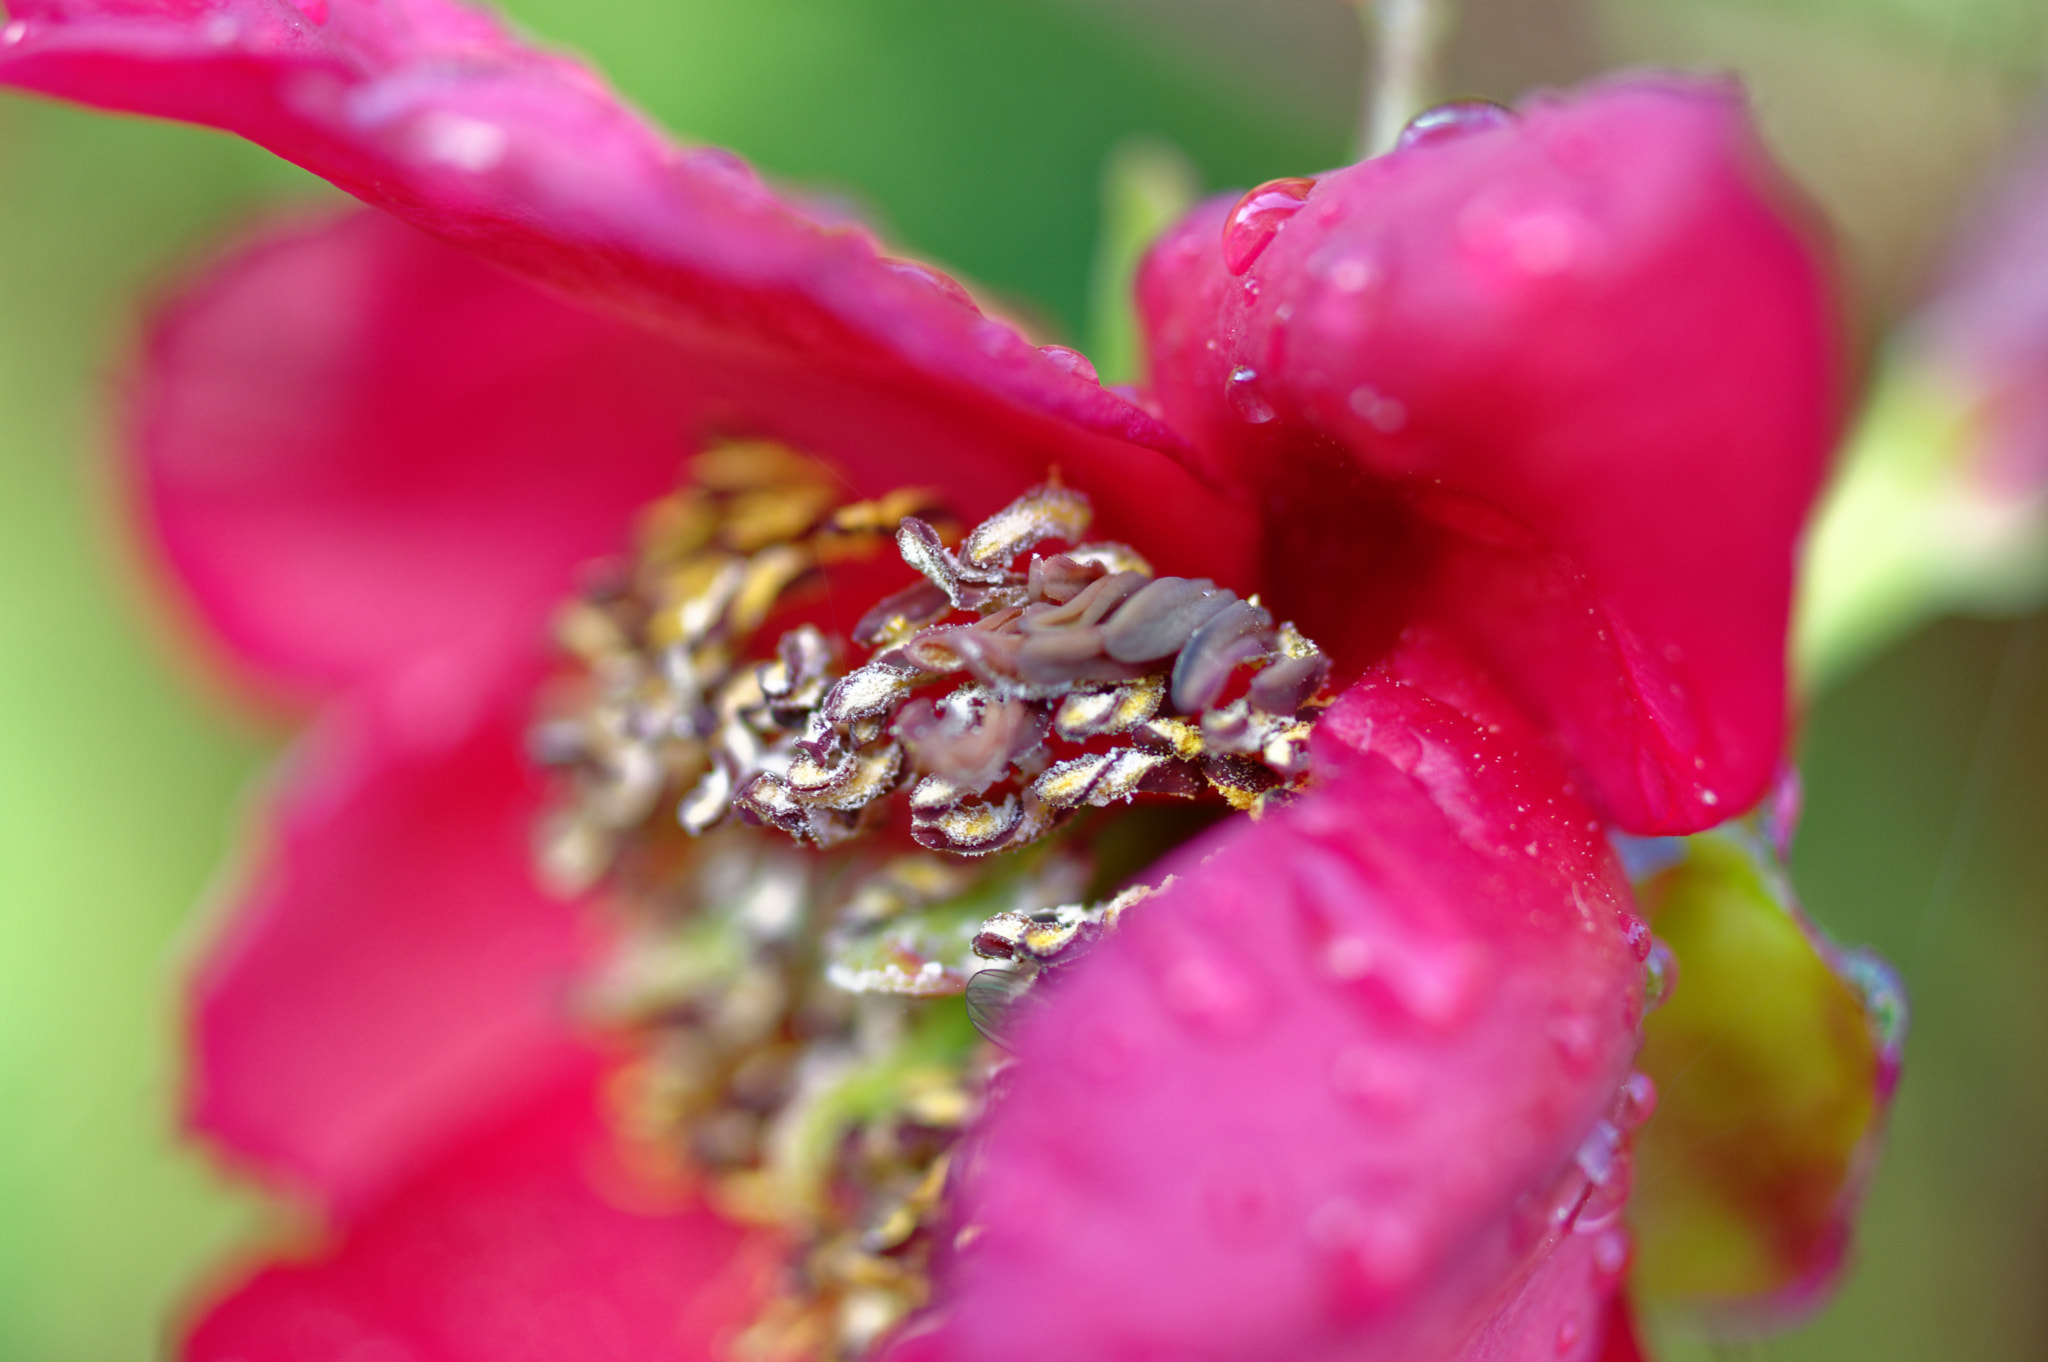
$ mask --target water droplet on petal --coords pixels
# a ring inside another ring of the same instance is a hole
[[[1624,1083],[1617,1101],[1614,1117],[1615,1124],[1624,1132],[1631,1132],[1643,1126],[1654,1113],[1658,1098],[1655,1082],[1648,1075],[1640,1071],[1632,1071]]]
[[[1226,398],[1232,409],[1239,418],[1251,424],[1262,424],[1272,421],[1277,413],[1257,390],[1258,374],[1251,366],[1240,365],[1232,370],[1225,387]]]
[[[1232,275],[1240,275],[1250,268],[1281,228],[1301,207],[1316,183],[1311,178],[1284,178],[1270,181],[1247,192],[1232,209],[1224,224],[1222,246],[1226,267]]]
[[[229,46],[240,36],[240,25],[232,18],[222,15],[210,19],[205,26],[204,34],[208,42],[216,46]]]
[[[1632,1257],[1633,1244],[1628,1231],[1618,1226],[1602,1232],[1592,1248],[1592,1257],[1595,1270],[1609,1282],[1618,1279],[1626,1272]]]
[[[1384,395],[1369,385],[1360,385],[1351,391],[1347,402],[1352,411],[1382,433],[1394,433],[1405,425],[1407,418],[1407,408],[1398,400]]]
[[[1678,979],[1678,966],[1676,958],[1668,945],[1660,939],[1654,939],[1650,950],[1644,961],[1645,974],[1644,1005],[1646,1011],[1653,1011],[1665,1004],[1675,991]]]
[[[1615,1152],[1605,1178],[1593,1182],[1573,1221],[1573,1232],[1584,1235],[1598,1234],[1615,1226],[1619,1221],[1626,1204],[1632,1184],[1632,1156],[1626,1149]]]
[[[1553,1019],[1548,1026],[1548,1034],[1555,1048],[1567,1067],[1576,1072],[1583,1072],[1590,1067],[1597,1054],[1598,1040],[1596,1029],[1592,1019],[1582,1014],[1567,1013]]]
[[[1404,127],[1397,140],[1395,150],[1405,150],[1511,124],[1517,120],[1511,109],[1491,101],[1473,99],[1452,102],[1436,106],[1417,115]]]
[[[12,46],[19,43],[27,36],[28,26],[25,21],[16,20],[7,24],[4,28],[0,28],[0,45]]]
[[[1574,1312],[1566,1315],[1559,1325],[1555,1343],[1555,1350],[1558,1355],[1568,1354],[1574,1349],[1582,1336],[1582,1326],[1578,1315]]]
[[[1357,256],[1350,256],[1336,263],[1329,271],[1329,279],[1333,288],[1342,293],[1351,294],[1362,293],[1379,279],[1379,269],[1374,261]]]
[[[1904,986],[1895,969],[1875,952],[1861,947],[1843,952],[1837,965],[1842,977],[1859,994],[1885,1064],[1895,1072],[1909,1027],[1910,1010]]]
[[[1638,915],[1625,910],[1618,914],[1618,922],[1626,945],[1638,961],[1646,960],[1651,951],[1654,939],[1652,931],[1648,923]]]
[[[936,291],[970,307],[975,306],[971,295],[958,281],[932,267],[916,261],[897,259],[885,259],[883,263],[894,273],[922,281]]]
[[[1414,1110],[1419,1094],[1419,1085],[1414,1074],[1400,1062],[1367,1046],[1355,1045],[1341,1051],[1332,1065],[1331,1082],[1339,1097],[1348,1104],[1371,1116],[1385,1118],[1407,1115]]]
[[[1265,1017],[1265,1001],[1261,987],[1251,975],[1215,951],[1189,946],[1167,964],[1158,977],[1161,996],[1170,1010],[1199,1029],[1219,1035],[1244,1036],[1259,1028]]]
[[[1596,1121],[1574,1156],[1575,1161],[1589,1181],[1597,1185],[1607,1181],[1620,1153],[1623,1141],[1622,1131],[1614,1124],[1603,1119]]]
[[[1099,382],[1097,370],[1090,360],[1082,353],[1069,347],[1053,344],[1038,347],[1040,353],[1048,358],[1057,367],[1068,373],[1073,374],[1091,383]]]

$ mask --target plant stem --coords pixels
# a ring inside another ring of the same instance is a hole
[[[1439,51],[1452,26],[1451,0],[1354,0],[1366,30],[1368,51],[1367,84],[1362,100],[1360,146],[1362,155],[1377,155],[1391,148],[1407,121],[1423,109],[1432,97]]]

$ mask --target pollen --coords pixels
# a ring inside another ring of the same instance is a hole
[[[537,854],[543,874],[564,893],[597,892],[621,919],[615,951],[584,994],[593,1018],[639,1040],[617,1097],[623,1136],[699,1173],[726,1215],[775,1225],[793,1247],[780,1293],[734,1344],[736,1357],[857,1359],[927,1302],[933,1246],[962,1240],[945,1204],[945,1171],[957,1140],[979,1120],[1021,1025],[1134,908],[1170,891],[1171,883],[1098,884],[1089,848],[1109,823],[1181,799],[1260,814],[1313,780],[1309,738],[1327,701],[1328,660],[1290,624],[1212,580],[1158,575],[1132,546],[1088,538],[1093,513],[1086,496],[1051,479],[963,532],[935,494],[910,488],[851,502],[831,469],[778,443],[715,444],[691,461],[688,484],[644,511],[629,556],[598,569],[556,620],[564,668],[532,737],[535,757],[557,775]],[[868,604],[845,599],[851,581],[883,583],[891,567],[910,583]]]

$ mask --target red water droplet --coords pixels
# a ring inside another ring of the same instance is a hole
[[[1231,274],[1240,275],[1249,269],[1287,220],[1299,210],[1316,183],[1314,179],[1297,177],[1272,180],[1247,192],[1232,209],[1224,225],[1222,243],[1225,265]]]
[[[1514,112],[1506,107],[1488,100],[1465,100],[1443,104],[1420,113],[1407,124],[1397,139],[1395,150],[1406,150],[1510,124],[1516,120]]]
[[[1065,372],[1075,375],[1091,383],[1099,382],[1097,370],[1090,360],[1082,353],[1069,347],[1053,344],[1038,346],[1040,353]]]
[[[1582,1334],[1582,1328],[1578,1315],[1574,1313],[1566,1316],[1560,1323],[1556,1339],[1556,1353],[1560,1355],[1568,1354],[1577,1344]]]
[[[1626,1133],[1641,1128],[1654,1113],[1658,1098],[1656,1086],[1648,1074],[1633,1070],[1623,1085],[1616,1105],[1614,1123]]]
[[[1616,1227],[1602,1233],[1593,1245],[1592,1256],[1595,1269],[1603,1277],[1609,1280],[1617,1279],[1625,1273],[1633,1255],[1633,1243],[1626,1228]]]
[[[1646,960],[1650,953],[1654,938],[1649,924],[1634,913],[1625,910],[1617,914],[1624,940],[1631,952],[1638,961]]]

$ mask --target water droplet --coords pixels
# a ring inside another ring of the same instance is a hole
[[[1436,106],[1417,115],[1404,127],[1396,142],[1396,150],[1406,150],[1436,142],[1449,140],[1489,129],[1509,125],[1517,120],[1511,109],[1491,101],[1473,99],[1452,102]]]
[[[1646,960],[1651,951],[1654,939],[1649,923],[1633,912],[1622,910],[1617,916],[1625,944],[1638,961]]]
[[[1225,264],[1231,275],[1240,275],[1250,268],[1281,228],[1301,207],[1316,183],[1311,178],[1284,178],[1270,181],[1247,192],[1232,209],[1223,227],[1222,246]]]
[[[1667,1003],[1674,992],[1678,981],[1678,965],[1675,955],[1667,944],[1660,939],[1654,939],[1645,961],[1644,1009],[1653,1011]]]
[[[1717,806],[1719,802],[1719,795],[1711,789],[1702,788],[1699,795],[1701,803],[1709,807]]]
[[[1097,370],[1090,360],[1082,353],[1069,347],[1053,344],[1038,347],[1039,353],[1047,357],[1055,366],[1088,382],[1099,382]]]
[[[222,15],[210,19],[204,27],[204,35],[208,42],[216,46],[229,46],[240,36],[240,25],[232,18]]]
[[[1598,1051],[1597,1031],[1591,1018],[1579,1013],[1567,1013],[1552,1019],[1547,1029],[1554,1047],[1569,1069],[1583,1073],[1592,1063]]]
[[[1408,413],[1405,405],[1398,400],[1384,395],[1369,385],[1360,385],[1351,391],[1347,402],[1352,411],[1382,433],[1394,433],[1405,425]]]
[[[1243,420],[1251,424],[1263,424],[1272,421],[1277,413],[1257,390],[1258,374],[1251,366],[1240,365],[1232,370],[1226,383],[1226,397],[1233,411]]]
[[[966,289],[956,280],[936,269],[920,262],[900,259],[885,259],[883,263],[894,273],[922,281],[938,292],[970,307],[974,307],[973,299]]]
[[[25,21],[16,20],[7,24],[4,28],[0,28],[0,45],[12,46],[19,43],[27,36],[28,26]]]
[[[1257,1029],[1263,1020],[1265,1009],[1261,990],[1255,978],[1211,949],[1190,946],[1168,963],[1159,976],[1160,993],[1168,1008],[1200,1029],[1225,1036],[1243,1036]]]
[[[509,147],[509,137],[497,124],[437,109],[427,114],[417,126],[421,149],[429,160],[471,173],[484,173],[499,165]]]
[[[1574,1312],[1566,1315],[1559,1325],[1555,1343],[1555,1350],[1558,1355],[1568,1354],[1575,1348],[1582,1335],[1582,1326],[1578,1314]]]
[[[1619,1222],[1627,1201],[1632,1184],[1633,1161],[1630,1153],[1624,1149],[1614,1153],[1605,1179],[1594,1180],[1573,1221],[1573,1229],[1576,1234],[1589,1235],[1601,1233],[1613,1227]]]
[[[1622,1131],[1613,1123],[1602,1119],[1596,1121],[1574,1155],[1574,1160],[1590,1182],[1600,1185],[1609,1179],[1623,1143]]]
[[[1658,1098],[1655,1082],[1642,1071],[1632,1071],[1623,1084],[1615,1107],[1614,1122],[1622,1132],[1631,1132],[1643,1126],[1654,1113]]]
[[[1357,256],[1351,256],[1340,261],[1328,272],[1331,286],[1341,293],[1354,294],[1364,292],[1379,279],[1379,267],[1371,260]]]
[[[1904,986],[1897,972],[1886,960],[1866,948],[1856,948],[1842,952],[1837,967],[1845,981],[1859,994],[1868,1020],[1883,1057],[1896,1065],[1909,1028],[1910,1010]]]
[[[1617,1280],[1626,1272],[1632,1257],[1633,1244],[1628,1231],[1624,1228],[1616,1226],[1601,1233],[1592,1248],[1592,1259],[1596,1272],[1609,1281]]]
[[[1331,1083],[1339,1097],[1366,1114],[1382,1118],[1406,1115],[1414,1110],[1419,1093],[1419,1086],[1413,1073],[1397,1060],[1363,1045],[1348,1047],[1338,1055],[1332,1066]]]

